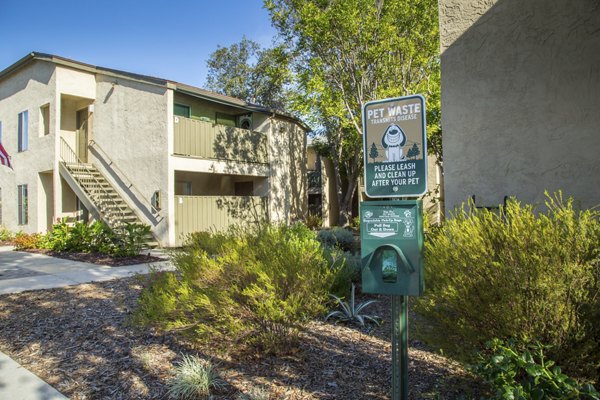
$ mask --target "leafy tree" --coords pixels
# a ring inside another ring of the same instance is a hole
[[[295,57],[294,65],[298,80],[298,95],[294,97],[294,108],[308,119],[310,125],[319,127],[317,134],[325,137],[327,152],[335,167],[340,209],[339,224],[346,224],[351,218],[352,199],[357,189],[357,179],[362,169],[362,143],[361,108],[367,101],[417,93],[425,94],[427,102],[431,149],[441,154],[439,120],[439,54],[437,1],[430,0],[265,0],[265,6],[270,12],[273,24],[278,30],[284,42],[289,45]]]
[[[207,63],[208,71],[205,85],[208,89],[267,107],[278,109],[286,108],[288,86],[291,82],[290,55],[282,45],[264,49],[256,42],[244,37],[239,43],[235,43],[228,47],[220,47],[212,53]]]
[[[370,150],[369,157],[373,159],[373,162],[375,162],[375,159],[379,156],[379,152],[378,151],[375,143],[373,142]]]

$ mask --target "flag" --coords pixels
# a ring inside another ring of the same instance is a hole
[[[10,158],[8,154],[0,142],[0,164],[3,165],[4,165],[12,169],[11,163],[10,162]]]

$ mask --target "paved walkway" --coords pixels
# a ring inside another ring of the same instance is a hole
[[[16,293],[24,291],[62,287],[84,283],[109,280],[131,276],[137,273],[148,273],[151,265],[156,268],[169,268],[168,262],[161,262],[118,267],[102,266],[81,262],[61,259],[38,254],[12,251],[12,247],[0,247],[0,294]]]
[[[151,267],[159,269],[172,269],[168,261],[119,267],[102,266],[81,262],[66,260],[33,253],[11,251],[13,247],[0,247],[0,294],[18,293],[24,291],[62,287],[92,282],[109,280],[127,277],[137,273],[148,273]],[[0,400],[56,400],[67,399],[62,394],[35,375],[21,366],[9,357],[0,352]]]

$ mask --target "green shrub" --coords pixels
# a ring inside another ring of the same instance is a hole
[[[321,228],[323,224],[323,220],[319,215],[315,214],[309,212],[306,218],[305,223],[308,228],[312,230],[315,230]]]
[[[71,226],[64,219],[52,226],[52,229],[45,237],[43,241],[43,247],[57,252],[75,252],[98,253],[107,254],[115,257],[136,256],[143,246],[146,237],[150,232],[150,227],[146,225],[136,224],[127,224],[117,230],[113,230],[103,222],[99,221],[95,221],[90,224],[82,221],[77,222]]]
[[[186,243],[194,243],[196,247],[200,248],[210,255],[214,255],[219,254],[222,248],[223,243],[227,242],[227,239],[231,233],[230,230],[229,235],[224,233],[216,232],[195,232],[190,234],[186,239]]]
[[[357,217],[352,218],[350,222],[350,226],[356,231],[359,232],[360,230],[360,216],[355,216]]]
[[[43,247],[57,252],[70,251],[71,244],[69,242],[69,235],[70,228],[64,219],[53,225],[52,229],[48,233],[45,237]]]
[[[13,240],[15,236],[14,235],[10,230],[5,227],[1,225],[0,226],[0,242],[7,241],[11,241]]]
[[[36,233],[32,234],[28,234],[20,232],[16,234],[14,241],[15,250],[21,250],[36,249],[40,248],[43,241],[43,236]]]
[[[533,340],[552,346],[550,356],[566,367],[574,376],[587,377],[597,381],[600,362],[600,339],[598,335],[600,298],[600,225],[598,213],[590,210],[579,211],[574,208],[572,199],[564,201],[560,192],[546,201],[547,211],[537,213],[533,207],[511,199],[499,213],[471,208],[458,212],[442,226],[429,232],[425,245],[426,295],[416,300],[416,311],[425,320],[418,333],[432,344],[464,359],[481,349],[481,345],[492,338],[513,338],[519,343],[527,343]]]
[[[516,349],[514,343],[505,343],[497,338],[486,344],[487,352],[479,354],[478,363],[471,369],[474,373],[482,377],[492,388],[495,399],[521,399],[528,400],[557,399],[591,399],[600,400],[600,395],[591,384],[580,385],[573,379],[562,373],[561,368],[555,365],[553,361],[547,360],[544,354],[544,347],[538,344],[530,345],[523,351]]]
[[[352,283],[356,283],[360,281],[361,277],[361,259],[359,255],[354,255],[350,252],[345,252],[335,247],[332,248],[324,246],[323,250],[331,269],[336,271],[334,279],[331,287],[330,292],[340,297],[342,297],[350,291]]]
[[[333,229],[323,230],[319,231],[317,238],[323,245],[331,248],[336,247],[341,249],[345,251],[353,251],[355,247],[354,237],[351,231],[341,227],[334,227]]]
[[[151,324],[167,329],[176,328],[186,331],[198,339],[213,339],[225,336],[245,337],[268,351],[276,352],[296,342],[298,330],[306,320],[324,312],[329,290],[337,271],[330,267],[315,234],[304,225],[297,224],[291,227],[281,226],[263,226],[255,232],[242,232],[233,229],[229,233],[212,235],[220,243],[215,243],[205,234],[192,235],[181,250],[174,254],[173,261],[178,273],[164,275],[148,285],[141,295],[134,321],[142,325]]]
[[[138,255],[144,245],[147,236],[150,234],[151,230],[150,226],[141,224],[128,224],[120,228],[119,232],[115,234],[113,241],[114,244],[112,254],[116,257],[121,257],[134,256]]]
[[[175,399],[208,399],[209,397],[211,388],[222,389],[227,383],[219,377],[214,367],[209,361],[201,359],[195,356],[190,356],[184,355],[182,359],[175,368],[174,374],[167,382],[169,397]]]

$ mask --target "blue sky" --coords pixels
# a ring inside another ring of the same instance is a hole
[[[268,47],[276,33],[271,26],[268,13],[263,7],[262,0],[183,0],[175,1],[153,0],[107,0],[95,1],[43,0],[0,0],[0,71],[32,51],[36,51],[53,54],[95,65],[164,78],[196,86],[203,86],[206,75],[206,62],[209,56],[219,45],[226,46],[239,41],[243,35]]]

